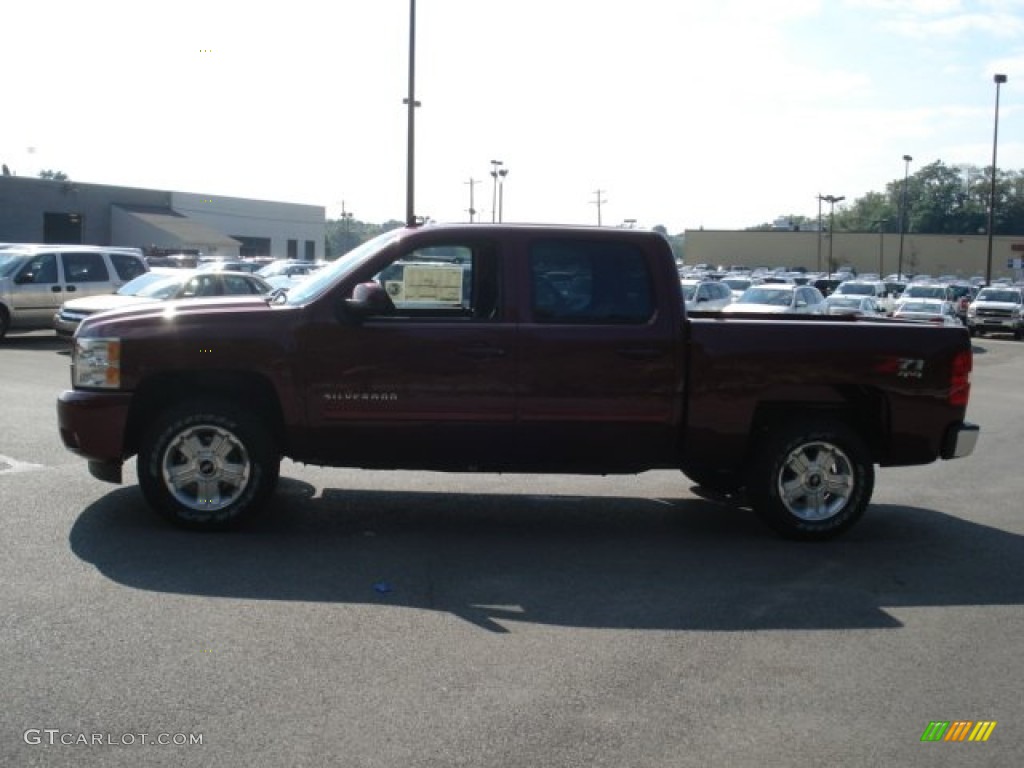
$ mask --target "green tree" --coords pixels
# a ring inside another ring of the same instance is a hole
[[[991,182],[991,169],[972,166],[950,167],[937,160],[906,178],[906,194],[905,231],[926,234],[977,234],[986,232]],[[900,231],[900,217],[904,178],[897,178],[887,183],[884,192],[870,192],[836,211],[835,224],[836,231],[878,231],[881,222],[882,232],[893,233]],[[993,230],[995,234],[1024,234],[1024,171],[999,171],[996,176],[996,188]]]

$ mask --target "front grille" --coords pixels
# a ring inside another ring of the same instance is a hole
[[[994,308],[977,308],[976,313],[977,317],[982,317],[1008,319],[1011,317],[1012,310],[1008,309]]]

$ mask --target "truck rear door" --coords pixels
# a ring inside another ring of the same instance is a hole
[[[679,416],[681,361],[678,350],[680,308],[666,306],[668,291],[659,288],[657,254],[650,253],[637,238],[614,239],[602,234],[589,240],[586,235],[545,236],[526,244],[524,258],[518,259],[520,295],[520,363],[518,381],[519,444],[525,460],[569,469],[578,464],[582,470],[650,465],[670,457]]]

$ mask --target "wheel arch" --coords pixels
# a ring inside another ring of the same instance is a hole
[[[286,433],[282,408],[275,388],[264,375],[252,372],[218,371],[183,371],[163,373],[145,379],[137,389],[133,398],[126,429],[126,447],[129,453],[137,453],[143,435],[157,413],[190,399],[221,399],[246,410],[260,415],[279,450],[284,453]]]
[[[888,450],[890,425],[889,405],[884,393],[876,388],[860,387],[843,387],[834,389],[832,398],[810,402],[786,400],[765,401],[759,404],[755,410],[745,454],[745,460],[749,460],[761,440],[776,428],[796,418],[816,417],[822,419],[829,418],[841,423],[858,435],[867,447],[874,461],[878,463]]]

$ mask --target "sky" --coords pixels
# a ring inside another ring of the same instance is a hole
[[[991,165],[997,73],[1008,75],[1000,89],[998,167],[1024,171],[1024,0],[417,0],[415,49],[415,214],[438,221],[468,221],[472,190],[477,221],[491,221],[496,212],[492,159],[504,163],[501,213],[505,221],[584,224],[663,226],[672,234],[689,229],[740,229],[788,214],[817,216],[819,194],[855,199],[905,175],[928,163]],[[331,219],[344,210],[373,224],[406,217],[410,0],[177,1],[159,4],[117,0],[22,2],[5,6],[0,159],[20,176],[35,176],[42,168],[62,171],[76,181],[322,205]]]

